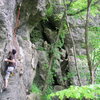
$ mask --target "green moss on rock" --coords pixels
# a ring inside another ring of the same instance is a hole
[[[30,38],[32,43],[37,42],[41,39],[43,38],[41,31],[37,29],[34,29],[30,35]]]

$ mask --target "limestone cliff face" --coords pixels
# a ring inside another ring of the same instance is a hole
[[[40,21],[40,18],[45,14],[43,14],[45,7],[45,0],[24,0],[0,0],[0,63],[0,89],[2,92],[3,84],[3,79],[2,70],[4,66],[3,61],[6,57],[9,50],[13,49],[13,48],[17,50],[16,60],[17,62],[17,66],[16,71],[14,76],[10,78],[9,83],[8,90],[0,93],[0,100],[26,100],[27,98],[27,92],[31,86],[36,72],[35,70],[37,65],[38,60],[38,56],[37,52],[35,48],[35,45],[30,42],[30,36],[29,34],[34,26]],[[16,39],[13,34],[16,22],[16,18],[18,9],[18,7],[21,2],[21,8],[20,23],[18,28],[16,32]],[[23,70],[23,74],[20,78],[19,74],[21,69]]]
[[[62,0],[56,0],[51,2],[57,4],[55,5],[53,15],[49,16],[48,20],[42,20],[42,19],[45,15],[46,7],[48,7],[47,3],[52,1],[48,0],[0,0],[0,63],[0,94],[0,100],[29,100],[31,99],[27,99],[27,93],[30,88],[32,84],[32,82],[36,83],[42,89],[44,88],[44,84],[46,79],[46,77],[48,70],[46,69],[49,64],[49,60],[48,55],[49,47],[55,40],[57,36],[57,28],[59,29],[60,24],[60,20],[55,20],[56,15],[63,11],[63,7],[61,6],[62,2]],[[66,34],[65,41],[64,39],[64,44],[60,51],[62,54],[60,59],[58,60],[57,58],[57,66],[56,73],[55,71],[56,76],[53,76],[54,80],[54,82],[53,86],[55,91],[60,90],[72,84],[79,85],[76,73],[75,62],[74,56],[73,53],[73,47],[71,39],[69,34]],[[82,46],[84,42],[84,24],[85,20],[75,19],[74,17],[68,16],[68,21],[70,25],[71,29],[71,33],[73,36],[75,43],[77,56],[78,56],[82,55],[86,53],[85,48]],[[6,57],[9,50],[13,49],[13,48],[17,50],[16,60],[17,62],[17,67],[14,76],[10,78],[8,87],[8,91],[2,92],[4,75],[2,73],[4,68],[4,64],[3,62]],[[87,70],[86,66],[88,66],[82,60],[77,57],[77,59],[79,71],[80,74],[84,74]],[[18,8],[21,3],[20,14],[20,22],[16,32],[16,36],[15,38],[13,34],[16,23],[16,19],[18,11]],[[69,75],[69,73],[70,73],[74,74],[69,78],[63,82],[61,80],[62,77],[65,77]],[[87,79],[85,75],[85,79],[83,76],[81,80],[82,85],[86,84]],[[96,22],[95,24],[99,26],[100,25],[99,21],[95,21]],[[20,74],[19,76],[21,70],[23,71],[23,74],[20,78]],[[34,94],[31,94],[33,100]],[[89,23],[94,26],[94,21],[93,23]],[[98,17],[95,19],[97,20],[100,18]],[[82,65],[83,67],[84,70],[82,70]],[[35,100],[39,100],[41,99],[37,99]],[[61,87],[64,86],[65,84],[65,87]]]

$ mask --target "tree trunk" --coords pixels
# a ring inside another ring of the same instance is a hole
[[[71,33],[71,30],[69,24],[67,20],[67,12],[66,14],[66,23],[68,30],[68,31],[70,35],[73,47],[73,52],[75,64],[77,75],[79,84],[81,87],[81,80],[78,68],[76,56],[76,48],[75,43],[73,37]],[[63,0],[65,9],[65,11],[67,11],[66,4],[65,5],[65,0]]]
[[[86,49],[86,53],[88,65],[89,70],[90,74],[90,83],[92,83],[93,85],[94,81],[94,77],[93,72],[94,74],[93,69],[92,62],[90,61],[92,61],[89,54],[89,48],[88,35],[88,28],[89,18],[89,14],[91,2],[91,0],[87,0],[87,13],[86,18],[85,31],[85,41]]]
[[[52,54],[50,60],[49,59],[49,64],[47,73],[45,83],[44,82],[43,94],[45,93],[45,90],[47,90],[48,84],[48,80],[50,76],[49,74],[52,68],[52,64],[54,59],[54,54]],[[63,23],[62,23],[65,17],[65,13],[64,11],[63,17],[61,19],[59,30],[57,32],[58,35],[57,36],[56,41],[55,39],[54,46],[50,49],[55,48],[55,44],[59,41],[60,31],[62,27]],[[62,81],[63,86],[64,84],[64,82]]]

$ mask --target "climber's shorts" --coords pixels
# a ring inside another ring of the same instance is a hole
[[[5,79],[8,80],[11,73],[13,72],[14,68],[13,66],[9,66],[6,72]]]

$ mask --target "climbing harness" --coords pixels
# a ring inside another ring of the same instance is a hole
[[[10,77],[15,76],[15,74],[16,73],[12,72],[10,73]]]

